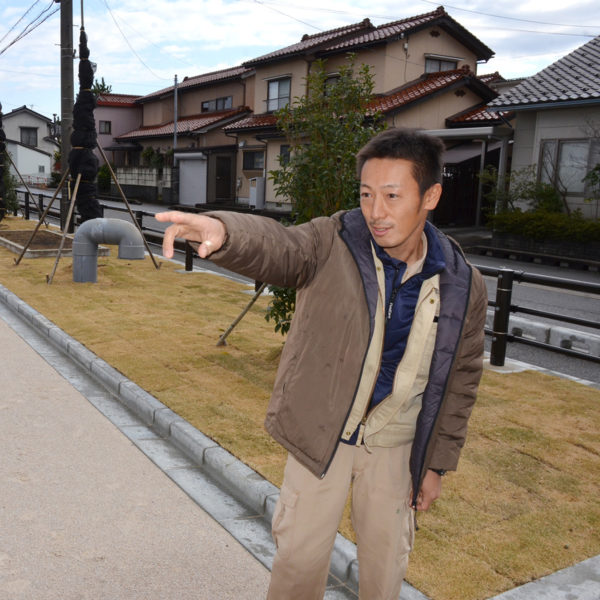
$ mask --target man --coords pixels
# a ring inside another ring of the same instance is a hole
[[[350,486],[352,490],[352,518],[357,540],[360,598],[367,600],[397,600],[413,543],[414,510],[426,510],[441,493],[441,475],[456,468],[482,369],[483,335],[487,296],[481,275],[468,264],[458,246],[426,221],[441,197],[443,142],[415,130],[389,129],[373,138],[357,155],[357,170],[360,181],[360,208],[286,228],[271,219],[220,211],[204,216],[172,212],[157,215],[158,220],[173,222],[164,235],[164,255],[173,256],[173,240],[180,236],[198,244],[198,254],[259,281],[297,289],[296,311],[283,351],[266,420],[267,431],[289,451],[283,483],[272,526],[277,547],[268,598],[272,600],[322,599],[326,586],[331,550]]]

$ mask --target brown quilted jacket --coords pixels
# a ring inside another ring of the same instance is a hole
[[[356,209],[329,217],[321,217],[300,226],[286,227],[271,219],[229,212],[207,213],[225,223],[229,237],[222,249],[210,257],[215,263],[259,281],[281,286],[297,288],[296,310],[283,351],[265,423],[270,434],[318,477],[324,476],[336,450],[342,430],[351,409],[373,328],[378,289],[370,245],[370,234],[360,211]],[[455,470],[465,438],[467,426],[482,371],[484,324],[488,295],[481,274],[469,265],[457,245],[436,229],[445,255],[446,267],[440,275],[440,314],[429,380],[423,396],[411,457],[413,490],[418,490],[427,467]]]

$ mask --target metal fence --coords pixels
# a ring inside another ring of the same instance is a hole
[[[503,366],[505,362],[507,343],[518,343],[532,346],[593,362],[600,363],[600,356],[575,350],[564,346],[551,344],[510,333],[509,322],[511,313],[518,313],[550,319],[558,323],[570,324],[600,330],[600,323],[563,314],[559,315],[522,306],[511,304],[514,283],[530,283],[555,288],[588,293],[600,297],[600,284],[587,283],[569,279],[552,277],[523,272],[504,268],[500,269],[476,265],[483,275],[497,278],[495,300],[489,300],[488,305],[494,308],[493,329],[486,328],[485,333],[491,337],[490,364],[497,366]],[[20,205],[26,219],[30,218],[31,211],[40,214],[44,211],[44,202],[52,198],[50,194],[39,193],[33,199],[28,192],[19,191],[18,195],[22,197]],[[162,242],[162,231],[146,227],[143,222],[144,216],[153,217],[154,213],[141,210],[133,210],[134,216],[145,236],[158,243]],[[178,249],[184,251],[186,270],[193,270],[193,254],[189,244],[178,244]],[[101,207],[106,210],[128,213],[127,208],[106,205],[101,202]],[[55,209],[48,212],[54,218],[60,218],[60,209],[58,205]]]
[[[553,345],[537,340],[515,335],[509,334],[509,321],[511,313],[518,313],[550,319],[556,322],[577,325],[600,330],[600,323],[593,321],[569,316],[563,314],[559,315],[522,306],[511,304],[514,283],[530,283],[555,288],[588,293],[600,297],[600,284],[588,283],[569,279],[552,277],[523,272],[504,268],[500,269],[478,266],[482,274],[497,277],[496,294],[495,301],[489,300],[488,305],[494,308],[493,330],[486,328],[486,334],[491,335],[492,339],[490,354],[490,364],[497,366],[503,366],[505,362],[507,342],[516,342],[590,361],[600,363],[600,356],[575,350],[571,348],[559,345]]]

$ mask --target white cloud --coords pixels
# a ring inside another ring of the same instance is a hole
[[[438,1],[410,0],[399,5],[396,0],[330,0],[326,5],[320,0],[118,0],[88,0],[85,4],[85,26],[88,34],[92,60],[98,64],[97,76],[105,79],[115,92],[145,94],[172,85],[174,73],[183,78],[239,64],[246,60],[299,41],[301,36],[357,22],[368,16],[375,25],[432,11],[438,7]],[[468,11],[453,5],[446,5],[447,12],[495,52],[495,58],[480,67],[480,72],[500,71],[507,78],[532,75],[590,38],[541,34],[533,31],[597,34],[600,27],[600,4],[595,0],[577,0],[561,4],[538,0],[527,0],[517,4],[512,0],[498,0],[494,3],[471,0]],[[60,109],[60,86],[59,15],[57,14],[0,56],[0,98],[5,112],[23,104],[34,104],[37,110],[50,115]],[[31,0],[3,0],[4,7],[0,9],[0,39],[31,4]],[[74,2],[74,42],[77,47],[80,19],[78,2]],[[496,18],[493,14],[552,23],[548,25]],[[0,51],[22,28],[17,27],[0,45]],[[573,27],[584,22],[590,27]]]

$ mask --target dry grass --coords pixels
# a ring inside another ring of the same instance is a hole
[[[430,512],[419,516],[419,531],[408,575],[409,581],[435,600],[480,600],[600,553],[600,501],[597,490],[600,431],[599,390],[533,372],[508,375],[485,372],[471,423],[470,434],[458,472],[446,478],[443,495]],[[98,284],[73,284],[70,258],[62,258],[52,285],[46,285],[45,275],[51,271],[55,259],[26,259],[16,268],[14,254],[0,247],[0,282],[74,337],[274,483],[281,484],[285,454],[264,431],[262,423],[283,340],[262,317],[267,301],[262,297],[230,337],[228,347],[215,347],[217,339],[250,299],[250,288],[210,274],[180,273],[181,267],[165,261],[157,272],[150,261],[117,261],[115,249],[108,258],[99,258]],[[33,226],[18,219],[4,219],[0,228],[25,228]],[[340,530],[353,538],[347,514]]]

